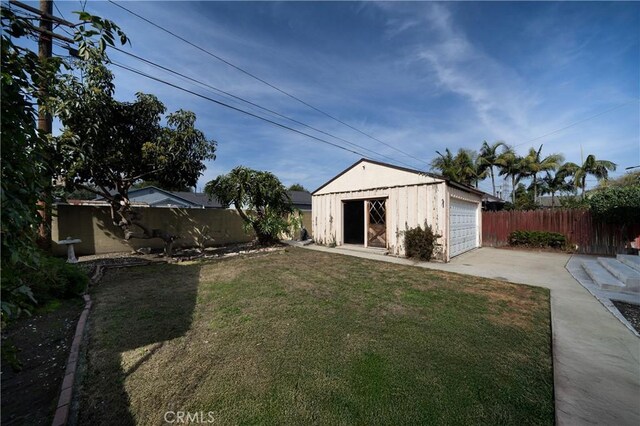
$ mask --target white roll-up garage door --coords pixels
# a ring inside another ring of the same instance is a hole
[[[451,198],[450,201],[449,242],[449,254],[451,258],[477,247],[478,236],[477,215],[477,210],[478,204]]]

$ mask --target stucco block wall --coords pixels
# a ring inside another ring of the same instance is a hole
[[[159,239],[135,239],[124,241],[121,229],[113,225],[110,216],[110,209],[106,207],[66,205],[58,205],[52,223],[52,239],[56,241],[70,237],[82,239],[82,243],[76,245],[75,250],[78,255],[101,254],[134,250],[142,247],[163,248],[165,244]],[[143,222],[151,228],[163,229],[183,237],[176,241],[175,247],[194,247],[198,229],[208,226],[210,235],[214,238],[206,246],[221,245],[232,243],[249,242],[254,238],[253,233],[244,233],[243,221],[235,210],[223,209],[184,209],[141,207]],[[54,254],[62,255],[66,254],[66,248],[53,243]]]
[[[303,210],[302,212],[303,216],[302,221],[303,225],[306,229],[309,235],[312,236],[312,211],[310,210]]]

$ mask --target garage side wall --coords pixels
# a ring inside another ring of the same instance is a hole
[[[431,225],[434,232],[442,236],[438,241],[441,246],[436,257],[444,259],[444,247],[446,232],[446,207],[445,198],[448,193],[445,182],[423,184],[374,189],[359,191],[349,191],[315,195],[312,199],[312,226],[314,239],[317,243],[327,245],[342,245],[344,236],[343,209],[343,201],[379,198],[386,198],[386,218],[388,247],[389,253],[400,256],[404,256],[404,242],[403,231],[417,226]]]

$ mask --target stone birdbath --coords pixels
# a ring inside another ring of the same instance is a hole
[[[82,243],[80,239],[73,239],[73,238],[69,236],[64,240],[57,241],[57,244],[62,245],[66,245],[67,247],[67,253],[68,257],[67,259],[67,263],[78,263],[78,261],[75,255],[74,248],[74,244]]]

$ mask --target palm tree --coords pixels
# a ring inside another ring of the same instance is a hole
[[[565,166],[567,170],[573,177],[573,182],[577,187],[582,189],[581,194],[582,199],[584,199],[586,181],[586,177],[589,175],[596,177],[599,181],[608,179],[608,172],[616,170],[617,165],[611,161],[605,160],[597,160],[595,156],[591,154],[592,155],[588,155],[582,166],[580,166],[574,163],[566,163]]]
[[[498,166],[497,162],[498,156],[497,150],[502,146],[507,146],[503,141],[498,141],[493,144],[490,144],[484,140],[478,156],[478,162],[480,166],[484,168],[488,172],[491,179],[492,184],[493,196],[497,195],[496,194],[495,185],[495,179],[494,166]]]
[[[447,148],[444,155],[438,151],[436,151],[439,157],[434,158],[431,162],[431,168],[439,171],[442,176],[446,178],[454,181],[458,181],[458,169],[456,164],[455,159],[450,150]]]
[[[534,201],[537,201],[537,193],[538,173],[546,171],[557,170],[564,160],[563,154],[551,154],[547,157],[541,158],[541,153],[543,145],[541,145],[539,149],[530,148],[529,152],[523,159],[523,164],[522,177],[531,177],[534,191]]]
[[[515,204],[515,192],[517,183],[519,182],[522,176],[522,165],[523,161],[522,157],[518,156],[513,148],[505,145],[503,152],[497,157],[495,163],[500,168],[499,175],[511,178],[512,198],[512,203]]]
[[[558,192],[575,192],[575,187],[572,181],[566,181],[566,179],[569,175],[567,168],[563,166],[553,175],[548,171],[546,172],[546,176],[541,179],[541,186],[540,190],[541,194],[551,194],[551,207],[555,208],[555,194]]]
[[[473,150],[459,149],[455,157],[447,147],[444,154],[436,151],[439,157],[432,160],[431,165],[432,169],[437,169],[446,178],[456,182],[471,186],[477,186],[479,181],[486,177],[486,173],[481,169],[484,168],[477,163],[477,155]]]
[[[458,182],[466,185],[478,187],[478,182],[486,177],[483,166],[479,165],[477,158],[477,154],[475,151],[467,149],[459,149],[454,159],[458,169]]]

